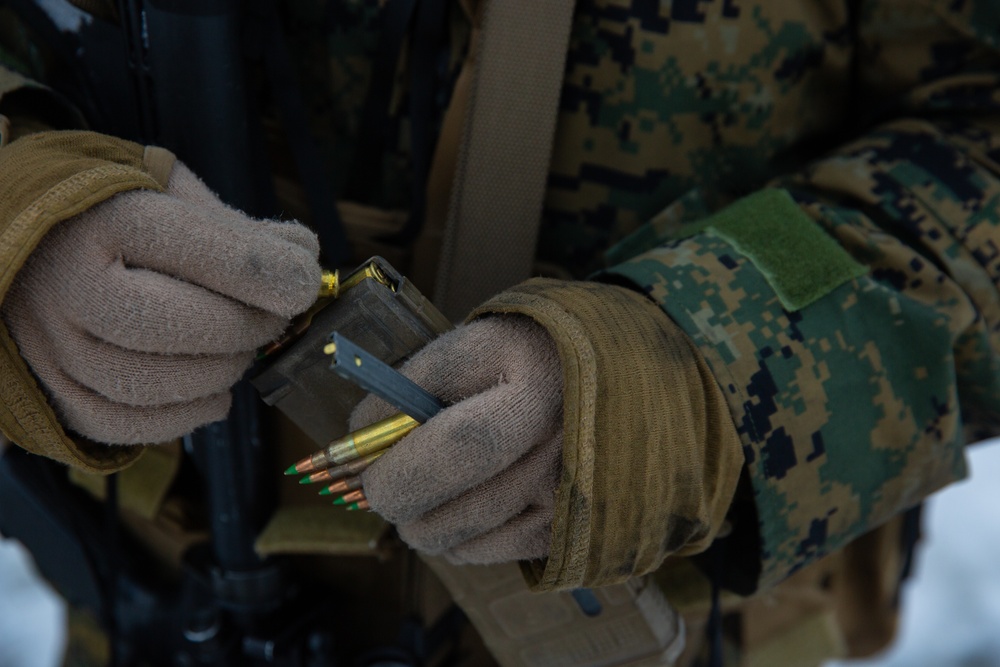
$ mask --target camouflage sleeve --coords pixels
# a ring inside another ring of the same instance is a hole
[[[1000,413],[1000,293],[1000,18],[1000,11],[991,0],[908,3],[872,0],[860,13],[858,81],[873,111],[891,109],[873,129],[799,171],[709,217],[692,223],[647,227],[639,237],[659,244],[632,255],[603,274],[603,279],[630,283],[658,303],[694,340],[715,374],[740,434],[759,521],[761,571],[758,585],[769,586],[966,475],[963,447],[970,436],[991,433]]]

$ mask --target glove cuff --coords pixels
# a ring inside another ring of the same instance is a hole
[[[501,293],[475,310],[470,319],[494,313],[517,313],[533,318],[556,340],[564,375],[564,426],[563,473],[557,495],[549,559],[524,564],[525,576],[535,590],[546,590],[612,584],[652,571],[669,555],[689,555],[707,549],[722,525],[734,493],[744,459],[740,441],[722,393],[708,367],[689,339],[661,310],[638,293],[605,284],[535,279]]]
[[[142,188],[163,191],[173,163],[173,155],[164,149],[147,149],[138,144],[90,132],[72,131],[52,131],[33,134],[17,140],[0,150],[0,182],[5,184],[5,197],[0,204],[0,303],[8,292],[16,275],[34,249],[53,226],[123,191]],[[141,454],[141,448],[119,448],[72,440],[63,430],[26,364],[22,359],[5,325],[0,321],[0,431],[23,448],[89,472],[109,473],[127,466]]]

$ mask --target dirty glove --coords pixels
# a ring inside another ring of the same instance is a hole
[[[450,405],[379,457],[362,475],[363,488],[371,508],[396,525],[401,538],[414,548],[460,563],[491,563],[544,557],[548,554],[555,496],[561,467],[562,445],[562,371],[554,342],[544,329],[526,316],[493,316],[457,328],[429,344],[402,367],[403,373]],[[352,430],[396,412],[378,398],[368,397],[358,405],[351,417]]]
[[[189,169],[177,162],[164,193],[140,190],[121,193],[62,223],[47,234],[18,275],[0,311],[22,355],[43,385],[63,425],[98,442],[125,444],[166,441],[226,415],[230,404],[229,388],[251,364],[255,349],[279,336],[291,317],[311,305],[318,291],[321,273],[316,236],[299,224],[253,220],[221,203]]]

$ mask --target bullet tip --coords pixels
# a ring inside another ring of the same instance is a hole
[[[310,484],[312,480],[308,477],[304,477],[299,480],[299,484],[301,485]]]
[[[343,496],[341,496],[337,498],[333,501],[334,506],[335,505],[342,505],[346,504],[346,501],[345,501]]]
[[[333,493],[327,488],[323,488],[323,489],[319,491],[319,495],[330,495]]]
[[[284,475],[288,476],[289,475],[293,475],[298,474],[297,465],[298,464],[293,464],[288,468],[284,471]]]

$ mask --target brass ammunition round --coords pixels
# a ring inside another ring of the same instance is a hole
[[[327,467],[329,464],[324,452],[320,451],[313,454],[310,458],[310,470],[304,471],[307,472],[314,470],[321,469]]]
[[[346,506],[347,511],[362,510],[369,510],[370,506],[367,500],[362,500],[355,503]]]
[[[372,262],[369,266],[370,273],[371,277],[378,281],[382,283],[388,283],[388,279],[381,267],[376,263]]]
[[[326,455],[324,451],[318,451],[300,460],[288,468],[285,472],[286,475],[311,473],[318,469],[327,467]]]
[[[358,269],[341,281],[340,287],[340,291],[345,291],[355,286],[365,279],[372,279],[389,287],[392,291],[396,291],[396,286],[376,262],[373,261]]]
[[[333,482],[335,483],[329,485],[326,489],[328,495],[340,494],[362,488],[362,483],[360,477],[352,476]]]
[[[331,481],[330,469],[317,472],[311,474],[305,479],[308,480],[304,483],[315,483],[322,482]],[[304,482],[300,482],[300,484]]]
[[[320,291],[319,292],[319,298],[338,298],[340,289],[340,282],[339,271],[332,271],[324,270],[322,274]]]
[[[358,459],[342,465],[334,466],[309,476],[309,482],[332,482],[346,477],[359,475],[362,472],[375,460],[383,454],[385,450],[381,450],[364,456]]]
[[[410,416],[400,413],[353,432],[331,443],[324,451],[328,464],[342,464],[357,460],[364,455],[381,451],[399,441],[420,424]]]
[[[353,433],[343,438],[334,442],[324,452],[328,465],[338,465],[348,461],[355,460],[359,455],[356,449]]]
[[[375,460],[387,451],[384,449],[379,451],[368,454],[357,460],[348,463],[341,466],[345,475],[358,475],[362,472]]]
[[[353,432],[331,443],[328,447],[302,459],[286,470],[284,474],[307,474],[315,471],[356,461],[366,455],[383,451],[403,438],[420,423],[405,414],[400,413]],[[327,481],[324,479],[313,480],[311,476],[308,483],[314,481]]]
[[[343,501],[346,503],[350,503],[359,502],[366,499],[365,494],[361,489],[357,490],[351,491],[343,495]]]

